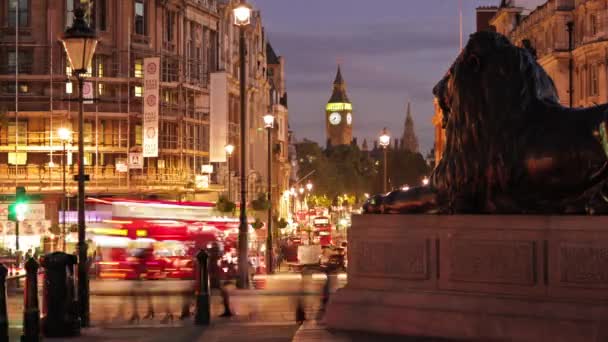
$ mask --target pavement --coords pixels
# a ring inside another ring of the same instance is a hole
[[[254,279],[259,289],[243,290],[229,289],[231,309],[235,316],[228,318],[219,318],[224,309],[220,292],[212,291],[211,302],[212,323],[208,326],[195,326],[192,318],[180,320],[179,316],[185,304],[193,311],[193,299],[190,293],[191,286],[190,282],[168,280],[139,282],[117,281],[93,281],[90,288],[94,289],[91,299],[91,327],[81,330],[81,336],[73,338],[45,338],[44,341],[59,341],[158,342],[162,341],[225,342],[251,341],[255,342],[306,341],[342,342],[393,341],[432,342],[441,340],[330,331],[322,324],[321,291],[326,279],[322,273],[303,278],[298,274],[280,274],[271,276],[259,276]],[[10,341],[18,341],[22,330],[22,294],[15,293],[8,298],[10,330]],[[302,326],[295,323],[295,312],[298,305],[303,308],[307,319]],[[347,282],[344,274],[333,279],[333,290],[343,286]],[[150,311],[155,312],[153,317],[143,318]],[[135,312],[139,314],[140,320],[132,320]]]

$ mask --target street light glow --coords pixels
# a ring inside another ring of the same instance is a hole
[[[422,181],[422,183],[425,187],[426,186],[429,184],[429,180],[428,177],[424,177]]]
[[[65,127],[60,127],[57,132],[60,140],[63,142],[67,142],[71,140],[72,133],[70,129]]]
[[[224,147],[226,153],[230,156],[233,154],[235,147],[234,145],[230,144],[229,144],[225,146],[225,149]]]
[[[390,143],[390,139],[391,139],[390,135],[387,129],[388,128],[384,128],[379,138],[379,144],[384,148],[388,147]]]
[[[251,12],[251,8],[244,0],[233,10],[234,20],[234,24],[238,26],[245,26],[250,24]]]
[[[299,188],[299,193],[302,194],[304,193],[305,189],[302,187]]]
[[[403,192],[404,191],[407,191],[411,188],[407,185],[406,185],[402,187]]]
[[[264,127],[268,129],[274,127],[274,116],[271,114],[267,114],[263,116],[264,126]]]
[[[306,185],[306,189],[310,192],[312,190],[313,186],[313,184],[309,181]]]

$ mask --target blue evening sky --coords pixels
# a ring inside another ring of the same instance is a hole
[[[338,57],[342,62],[342,69],[349,95],[354,107],[354,136],[358,137],[360,144],[365,137],[369,144],[387,126],[392,134],[400,137],[403,131],[406,103],[411,100],[415,126],[422,152],[427,153],[433,145],[434,133],[431,121],[433,110],[431,89],[442,76],[459,51],[458,0],[250,0],[261,12],[268,37],[278,55],[286,57],[286,73],[291,127],[298,139],[309,138],[325,145],[324,107],[330,96]],[[475,26],[475,8],[484,5],[498,5],[501,0],[463,0],[463,12],[464,44]],[[536,0],[517,0],[526,8],[532,9],[544,1]]]

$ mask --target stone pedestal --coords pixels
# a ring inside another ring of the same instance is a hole
[[[420,215],[363,215],[354,217],[349,237],[348,285],[332,296],[325,320],[330,328],[394,334],[417,335],[486,341],[608,341],[608,217],[564,216],[442,216]]]

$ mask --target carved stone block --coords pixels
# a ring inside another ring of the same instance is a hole
[[[349,265],[353,274],[386,278],[395,278],[415,280],[424,280],[429,279],[429,257],[430,253],[429,248],[430,244],[427,239],[416,239],[418,240],[398,241],[390,241],[358,242],[352,245],[350,249],[355,255],[350,255],[351,265]]]
[[[608,286],[608,241],[603,244],[588,242],[590,243],[561,243],[559,250],[559,263],[560,281],[566,283],[590,284],[603,285]]]
[[[449,252],[449,274],[448,279],[452,281],[486,283],[513,285],[533,285],[535,281],[535,246],[533,241],[500,241],[470,240],[460,239],[450,241]]]

